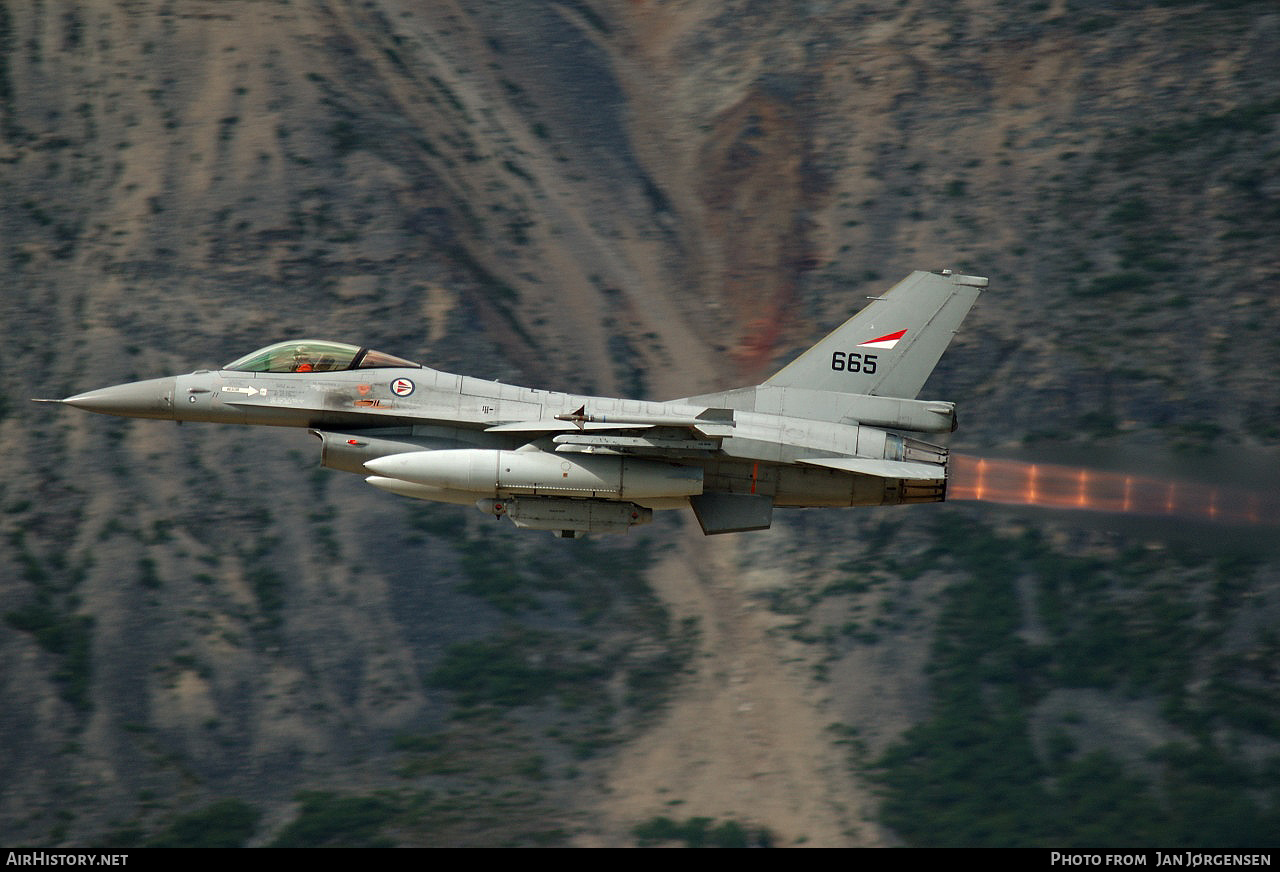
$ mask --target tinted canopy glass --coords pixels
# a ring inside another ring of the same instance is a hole
[[[316,340],[295,340],[279,343],[257,350],[226,365],[223,369],[233,371],[282,373],[291,372],[327,372],[367,368],[421,368],[418,364],[366,348],[336,342]]]

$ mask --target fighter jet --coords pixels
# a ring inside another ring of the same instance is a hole
[[[776,507],[831,507],[941,502],[946,497],[948,450],[909,434],[951,432],[957,425],[953,403],[915,399],[988,279],[943,272],[914,272],[760,385],[660,402],[576,395],[511,385],[443,372],[366,347],[311,339],[285,341],[259,349],[220,368],[108,387],[53,401],[99,413],[129,417],[306,428],[321,441],[321,465],[361,475],[376,488],[418,499],[476,506],[521,528],[547,530],[567,539],[586,533],[617,533],[652,520],[654,510],[691,508],[705,535],[767,529]]]

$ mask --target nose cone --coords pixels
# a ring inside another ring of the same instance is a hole
[[[176,378],[166,377],[108,387],[80,394],[64,399],[62,403],[93,412],[121,416],[173,420],[173,400]]]

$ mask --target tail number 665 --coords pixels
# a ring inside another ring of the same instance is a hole
[[[874,374],[877,369],[877,356],[872,354],[863,354],[856,352],[845,352],[837,351],[832,354],[831,368],[835,371],[842,371],[856,373]]]

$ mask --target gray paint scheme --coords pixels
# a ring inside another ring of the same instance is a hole
[[[270,367],[266,372],[231,368],[131,383],[84,393],[60,401],[92,412],[157,419],[303,427],[320,438],[322,465],[359,474],[378,488],[420,499],[476,505],[524,527],[570,536],[583,532],[619,532],[650,519],[653,509],[692,508],[705,534],[767,529],[774,507],[877,505],[940,501],[945,498],[947,450],[907,434],[952,431],[956,418],[952,403],[915,399],[987,279],[918,270],[760,385],[664,402],[574,395],[509,385],[433,370],[353,346],[304,339],[267,347],[234,363]]]

